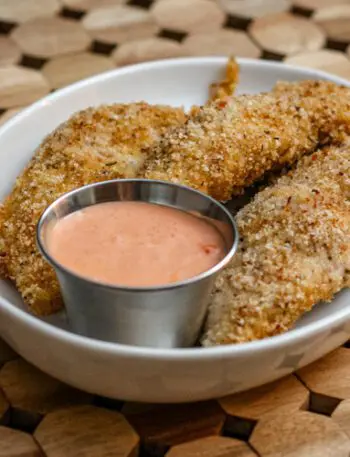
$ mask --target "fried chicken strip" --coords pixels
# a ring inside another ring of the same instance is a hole
[[[24,172],[18,179],[11,194],[0,208],[0,275],[14,281],[24,300],[34,313],[42,315],[53,313],[61,308],[63,304],[55,274],[52,268],[46,263],[38,252],[35,241],[35,228],[42,211],[54,200],[62,194],[73,189],[89,183],[116,178],[134,177],[142,165],[148,148],[154,143],[170,128],[183,124],[187,116],[181,108],[174,108],[167,106],[154,106],[144,103],[105,106],[87,109],[76,114],[47,137]],[[219,90],[214,97],[218,98],[233,94],[238,76],[238,66],[232,57],[228,62],[224,81],[213,83]]]
[[[350,139],[340,147],[327,147],[301,160],[296,169],[278,180],[277,184],[258,193],[251,203],[238,212],[236,218],[241,238],[238,252],[231,263],[217,280],[202,341],[203,346],[245,342],[275,335],[290,329],[300,316],[311,309],[318,302],[331,300],[336,293],[350,284]]]
[[[266,172],[292,163],[306,153],[314,151],[318,145],[339,141],[343,138],[344,133],[350,134],[350,89],[323,81],[303,81],[296,83],[284,83],[277,86],[274,92],[265,94],[240,96],[217,101],[205,106],[192,110],[192,114],[186,122],[163,137],[151,150],[140,175],[152,179],[159,179],[182,183],[207,193],[219,200],[228,201],[232,195],[241,193],[243,189],[262,177]]]
[[[18,178],[13,190],[2,206],[0,217],[0,244],[2,276],[13,280],[24,300],[34,313],[43,315],[51,313],[62,307],[62,300],[54,271],[45,261],[37,249],[35,238],[35,228],[41,214],[46,207],[63,193],[87,184],[94,182],[123,177],[134,177],[144,160],[143,148],[152,145],[169,128],[184,123],[186,116],[182,109],[163,106],[152,106],[144,103],[103,106],[82,111],[76,114],[46,138],[23,173]]]
[[[232,96],[235,92],[239,81],[239,67],[238,63],[234,57],[230,57],[226,66],[224,78],[220,81],[212,83],[210,87],[210,100],[224,99],[228,96]]]

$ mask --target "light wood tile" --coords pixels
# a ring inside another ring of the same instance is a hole
[[[115,66],[112,60],[107,57],[90,53],[78,53],[80,54],[69,55],[56,58],[51,60],[43,67],[42,72],[48,81],[51,88],[59,88],[85,78],[114,68]]]
[[[332,415],[332,419],[340,426],[342,430],[344,430],[346,434],[350,437],[350,398],[349,400],[345,400],[341,402],[335,410]]]
[[[270,14],[283,12],[288,11],[291,5],[290,0],[222,0],[218,0],[219,4],[225,11],[234,16],[243,17],[249,19],[261,17]]]
[[[52,16],[60,10],[60,4],[58,0],[0,0],[0,20],[16,23],[21,23],[35,18],[48,16]]]
[[[158,37],[152,38],[141,40],[137,40],[121,44],[117,48],[112,55],[112,57],[117,65],[120,66],[132,64],[140,62],[174,57],[178,57],[184,55],[184,47],[175,41]]]
[[[312,10],[312,11],[327,7],[332,6],[336,4],[350,4],[350,0],[293,0],[292,3],[294,6],[302,8],[306,10]]]
[[[292,15],[288,13],[282,13],[263,17],[254,21],[248,30],[252,36],[263,49],[275,53],[283,55],[290,55],[302,52],[318,50],[324,46],[326,40],[325,35],[319,27],[308,19]]]
[[[14,66],[7,66],[5,67],[0,67],[0,108],[11,108],[20,106],[31,103],[47,94],[49,91],[49,87],[47,82],[40,72],[30,69]]]
[[[260,48],[250,39],[246,33],[240,31],[228,30],[219,30],[211,33],[201,33],[189,35],[183,42],[183,47],[185,54],[196,56],[199,55],[225,55],[229,56],[258,58],[261,53]]]
[[[84,11],[88,11],[92,9],[121,5],[127,3],[127,0],[61,0],[65,6],[74,10]]]
[[[79,22],[69,19],[54,17],[56,18],[43,18],[27,22],[21,25],[12,32],[12,37],[24,54],[41,58],[50,58],[65,54],[76,53],[84,50],[90,45],[91,40]]]
[[[13,40],[6,36],[0,36],[0,66],[16,64],[20,60],[21,56],[21,52],[19,48]]]
[[[327,8],[320,9],[314,14],[313,19],[325,32],[328,38],[334,40],[341,42],[350,43],[350,4],[345,5],[334,5]]]
[[[95,40],[99,40],[103,42],[112,44],[147,38],[157,34],[159,28],[156,23],[150,12],[139,8],[128,6],[116,6],[91,10],[83,19],[82,24]]]
[[[179,31],[187,33],[202,32],[208,32],[219,29],[223,24],[225,20],[225,14],[216,3],[208,0],[162,0],[155,3],[152,8],[152,12],[158,23],[161,28]]]
[[[350,59],[348,59],[344,53],[338,51],[332,50],[325,49],[317,51],[298,54],[285,59],[285,62],[289,64],[314,68],[329,72],[345,78],[350,79]]]

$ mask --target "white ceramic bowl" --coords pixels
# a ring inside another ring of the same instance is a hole
[[[296,329],[276,337],[240,345],[232,345],[206,349],[198,348],[170,350],[140,348],[101,342],[75,335],[67,329],[63,313],[44,320],[30,316],[13,286],[1,280],[0,285],[0,335],[22,356],[44,371],[67,383],[87,391],[110,397],[134,401],[165,402],[191,401],[212,398],[251,388],[276,379],[317,359],[346,341],[350,333],[350,290],[343,291],[328,305],[319,305],[299,322]],[[46,135],[74,112],[90,105],[105,103],[145,100],[152,103],[189,106],[206,101],[209,83],[221,76],[226,62],[226,58],[192,58],[158,61],[115,70],[78,83],[57,92],[38,102],[19,114],[0,129],[0,199],[9,192],[17,176],[31,157],[35,149]],[[277,80],[326,79],[349,85],[347,81],[321,72],[288,66],[273,62],[246,60],[242,59],[239,92],[256,92],[269,90]]]

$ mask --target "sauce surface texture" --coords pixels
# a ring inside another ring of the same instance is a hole
[[[53,258],[63,266],[80,275],[95,281],[116,285],[137,287],[163,285],[193,277],[209,269],[219,262],[226,254],[224,241],[219,231],[205,220],[180,210],[154,204],[139,202],[110,202],[91,206],[73,213],[58,221],[47,233],[48,248]]]

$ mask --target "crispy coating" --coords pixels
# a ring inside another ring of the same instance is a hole
[[[255,95],[247,95],[216,101],[206,106],[192,110],[192,114],[185,124],[173,130],[151,149],[141,174],[149,178],[179,182],[203,191],[222,201],[228,201],[233,194],[240,194],[243,188],[261,178],[266,172],[293,162],[306,153],[312,152],[320,144],[340,141],[345,133],[350,134],[350,90],[325,81],[305,81],[296,83],[282,83],[271,93]]]
[[[76,114],[46,138],[30,163],[18,179],[11,194],[0,208],[0,275],[14,281],[24,300],[34,313],[42,315],[49,314],[61,308],[63,303],[54,271],[44,260],[37,250],[35,242],[35,228],[42,211],[61,194],[86,184],[116,178],[134,177],[142,165],[149,147],[154,143],[170,128],[178,126],[185,122],[186,116],[182,109],[165,106],[154,106],[144,103],[105,106],[87,109]],[[228,62],[225,81],[214,83],[223,90],[215,96],[218,97],[233,93],[238,71],[233,58]]]
[[[13,190],[2,206],[0,214],[0,242],[2,275],[14,281],[24,300],[34,313],[43,315],[51,313],[61,308],[62,302],[56,277],[53,270],[45,261],[37,250],[35,239],[35,228],[40,216],[44,209],[60,195],[75,188],[94,182],[123,177],[134,177],[144,158],[143,148],[151,145],[169,128],[183,123],[186,117],[182,109],[163,106],[151,106],[145,103],[103,106],[82,111],[76,114],[46,138],[25,170],[18,178]]]
[[[231,263],[218,278],[213,295],[202,344],[208,346],[220,344],[239,343],[276,335],[291,328],[298,318],[318,302],[331,300],[336,292],[350,285],[350,140],[340,147],[328,147],[300,160],[296,169],[278,180],[277,184],[258,193],[251,203],[238,212],[236,218],[241,238],[238,252]]]
[[[210,89],[210,100],[214,100],[223,99],[234,94],[239,81],[239,66],[237,62],[234,57],[230,57],[227,64],[225,72],[225,78],[221,81],[215,82],[211,84]]]

